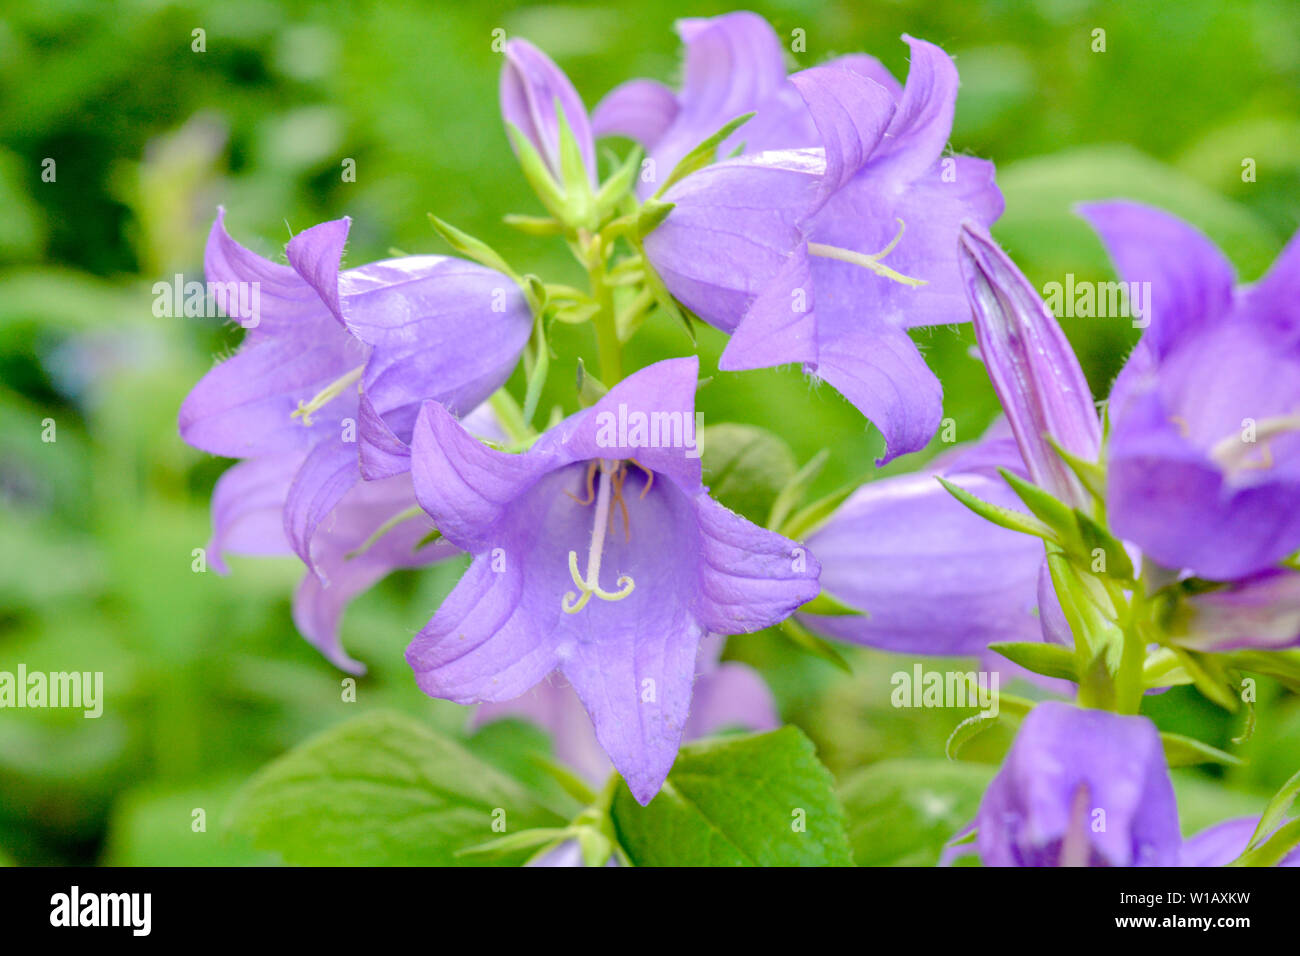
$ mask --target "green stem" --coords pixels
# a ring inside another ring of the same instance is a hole
[[[591,277],[593,293],[598,309],[593,318],[596,334],[598,355],[602,383],[611,387],[623,378],[622,347],[619,338],[612,289],[605,281],[603,257],[592,270]]]

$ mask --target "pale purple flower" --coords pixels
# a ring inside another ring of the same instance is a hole
[[[960,260],[980,352],[1033,482],[1073,506],[1091,510],[1087,492],[1048,439],[1084,461],[1095,461],[1100,454],[1101,428],[1091,393],[1078,361],[1059,324],[1027,279],[980,224],[964,223],[960,235]]]
[[[338,646],[338,620],[346,600],[392,568],[427,563],[451,553],[445,544],[412,553],[412,544],[431,529],[423,519],[409,521],[355,559],[344,559],[386,521],[414,506],[405,445],[421,401],[441,400],[458,413],[470,411],[506,380],[532,328],[531,314],[521,292],[508,277],[472,263],[432,255],[387,260],[341,273],[340,262],[349,226],[347,219],[324,223],[300,233],[287,245],[288,266],[274,263],[245,249],[228,236],[220,211],[204,254],[207,281],[257,289],[258,315],[239,315],[249,328],[239,351],[210,371],[186,397],[179,415],[180,434],[190,444],[217,455],[246,459],[224,475],[213,497],[213,567],[225,572],[221,551],[251,554],[297,553],[316,580],[303,583],[295,602],[295,619],[305,635],[341,668],[361,670]],[[362,468],[372,443],[382,452],[369,455],[384,467]],[[364,477],[395,480],[361,486]]]
[[[909,328],[963,322],[969,317],[956,260],[956,234],[962,219],[992,222],[1003,205],[988,162],[942,155],[951,127],[958,77],[952,61],[937,46],[905,37],[912,50],[911,72],[902,91],[870,57],[851,57],[785,78],[779,44],[769,26],[752,14],[732,14],[709,21],[687,21],[680,29],[688,47],[686,84],[671,106],[664,93],[642,83],[613,92],[597,111],[597,130],[642,136],[661,177],[668,177],[676,157],[736,116],[757,108],[759,114],[731,137],[745,146],[743,155],[712,164],[674,184],[662,198],[675,208],[644,241],[647,257],[675,297],[704,320],[732,335],[719,366],[732,371],[798,362],[849,398],[885,434],[888,458],[923,447],[939,425],[942,389],[907,333]],[[643,123],[633,117],[638,103],[646,109]]]
[[[1044,554],[1040,540],[994,525],[968,510],[935,479],[938,474],[984,500],[1009,508],[1023,508],[996,470],[998,466],[1021,470],[1018,453],[1011,439],[994,436],[935,462],[933,469],[871,481],[854,492],[806,542],[822,564],[821,585],[829,593],[863,614],[855,616],[819,616],[806,618],[817,631],[839,639],[897,652],[932,655],[979,655],[992,641],[1036,641],[1042,638],[1036,606]]]
[[[1266,276],[1254,285],[1236,288],[1232,266],[1203,234],[1170,214],[1131,202],[1087,204],[1080,210],[1101,236],[1123,281],[1150,283],[1143,337],[1117,380],[1110,400],[1106,506],[1113,529],[1161,565],[1218,580],[1235,580],[1267,570],[1300,547],[1300,234],[1293,238]]]
[[[1113,714],[1055,702],[1042,702],[1026,715],[1001,769],[985,793],[975,821],[977,850],[985,866],[1178,866],[1182,849],[1176,802],[1158,732],[1148,718]]]
[[[665,360],[640,371],[612,388],[599,402],[548,431],[527,451],[516,456],[488,448],[468,434],[439,403],[427,403],[415,428],[411,466],[417,497],[448,541],[474,556],[471,567],[406,653],[421,688],[430,695],[464,703],[508,700],[519,696],[557,669],[574,688],[591,717],[598,740],[641,804],[651,800],[669,771],[687,721],[700,639],[707,633],[734,634],[769,627],[817,594],[818,564],[802,547],[746,521],[713,501],[702,484],[700,463],[681,429],[693,423],[697,359]]]

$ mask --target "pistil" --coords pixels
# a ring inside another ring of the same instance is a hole
[[[308,402],[304,404],[300,399],[297,409],[291,413],[291,418],[301,418],[304,426],[309,427],[313,424],[311,415],[339,395],[349,386],[357,382],[361,377],[364,370],[364,364],[351,370],[332,382],[319,392]]]
[[[562,601],[562,608],[566,613],[575,614],[585,607],[593,595],[607,601],[622,600],[631,594],[635,586],[633,579],[625,574],[617,579],[617,591],[606,591],[600,587],[599,580],[605,539],[608,529],[610,511],[611,469],[617,466],[603,459],[599,464],[595,500],[595,508],[585,578],[579,573],[577,551],[569,551],[569,568],[573,581],[579,590],[566,592]]]

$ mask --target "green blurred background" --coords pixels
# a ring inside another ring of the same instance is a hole
[[[569,282],[578,277],[562,249],[500,225],[506,212],[535,212],[497,117],[494,28],[527,37],[551,53],[590,104],[631,75],[675,81],[680,67],[673,20],[726,12],[727,6],[667,1],[518,7],[502,3],[42,2],[5,1],[0,34],[0,670],[103,670],[107,702],[100,720],[65,711],[0,710],[0,859],[21,863],[181,864],[268,861],[219,824],[232,793],[259,766],[312,733],[371,706],[397,707],[459,731],[465,711],[426,699],[414,688],[401,651],[453,582],[459,567],[397,574],[353,604],[343,642],[372,668],[354,704],[341,702],[340,676],[294,633],[288,603],[300,569],[290,561],[234,560],[232,577],[191,571],[191,551],[207,542],[209,492],[226,464],[180,443],[174,420],[183,395],[239,335],[216,320],[153,317],[151,285],[179,273],[200,280],[203,240],[219,203],[237,240],[275,258],[292,232],[346,213],[354,218],[348,265],[403,252],[446,252],[427,225],[429,211],[497,245],[517,267]],[[1258,276],[1296,226],[1300,202],[1300,18],[1290,0],[1102,4],[1083,0],[894,2],[756,3],[784,38],[803,29],[807,51],[790,55],[794,66],[861,49],[876,54],[901,77],[907,71],[903,31],[934,41],[955,55],[962,77],[953,148],[997,161],[1008,212],[995,232],[1035,282],[1109,276],[1102,249],[1069,210],[1076,201],[1122,195],[1158,203],[1199,224],[1224,246],[1246,280]],[[958,714],[892,710],[888,674],[911,662],[857,651],[851,678],[768,634],[732,641],[731,653],[763,667],[788,718],[803,725],[846,786],[859,862],[928,862],[932,844],[966,821],[989,767],[937,764]],[[717,376],[699,395],[706,420],[760,423],[784,436],[800,461],[830,449],[819,492],[872,473],[881,440],[836,394],[787,370]],[[1265,686],[1257,736],[1244,746],[1245,768],[1178,773],[1185,829],[1262,807],[1267,795],[1300,764],[1300,707]],[[995,411],[968,329],[952,327],[917,336],[943,380],[960,441],[978,436]],[[1125,320],[1065,320],[1099,397],[1132,343]],[[1242,723],[1181,689],[1148,701],[1158,723],[1226,747]],[[586,328],[561,331],[546,403],[571,402],[575,356],[595,351]],[[689,339],[664,317],[653,317],[631,347],[637,363],[689,351]],[[720,338],[706,330],[700,345],[706,376],[715,366]],[[191,829],[193,809],[206,810],[207,832]],[[54,419],[58,440],[42,442],[43,420]],[[1243,159],[1255,160],[1256,182],[1242,181]],[[44,159],[55,160],[56,181],[41,180]],[[340,176],[344,159],[355,159],[355,183]],[[204,29],[206,52],[192,51],[194,29]],[[1095,29],[1105,30],[1105,52],[1093,52]],[[915,469],[922,454],[887,469]]]

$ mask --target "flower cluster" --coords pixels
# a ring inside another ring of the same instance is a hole
[[[391,570],[466,555],[469,567],[405,652],[416,683],[428,696],[481,707],[478,722],[520,714],[551,730],[561,759],[596,786],[613,770],[643,806],[659,793],[684,741],[733,726],[767,730],[779,721],[757,674],[719,658],[724,638],[774,627],[897,652],[994,658],[1070,702],[1003,697],[999,718],[1020,729],[973,822],[973,848],[986,865],[1212,865],[1250,854],[1297,862],[1297,854],[1243,820],[1183,841],[1168,766],[1177,754],[1215,752],[1161,732],[1139,712],[1145,694],[1188,683],[1227,708],[1238,706],[1240,670],[1295,676],[1294,660],[1268,656],[1300,642],[1300,238],[1258,284],[1239,288],[1226,258],[1198,231],[1163,212],[1121,200],[1083,207],[1125,280],[1150,283],[1149,326],[1116,382],[1102,416],[1066,337],[1034,288],[988,233],[1004,206],[990,162],[947,152],[959,81],[953,60],[937,46],[905,35],[910,72],[901,84],[873,57],[853,54],[791,74],[773,28],[751,13],[681,21],[685,66],[680,91],[640,78],[617,87],[589,114],[573,84],[545,54],[520,38],[506,43],[499,98],[507,136],[546,214],[509,217],[529,235],[563,238],[590,280],[586,290],[517,273],[487,245],[435,219],[460,257],[408,256],[342,269],[349,220],[322,223],[292,238],[279,265],[233,242],[219,213],[205,255],[209,282],[259,284],[261,313],[239,350],[197,384],[180,411],[181,437],[206,452],[238,459],[213,492],[213,564],[224,572],[223,553],[298,555],[307,568],[293,605],[296,625],[338,667],[359,671],[339,640],[345,604]],[[718,368],[741,371],[790,364],[841,392],[886,438],[886,461],[926,447],[940,426],[943,393],[909,331],[973,321],[978,350],[1006,415],[980,441],[942,453],[920,471],[878,480],[798,510],[775,508],[766,528],[725,508],[704,485],[696,432],[697,358],[673,356],[628,373],[622,348],[653,312],[713,326],[729,337]],[[553,322],[592,325],[600,360],[540,431],[532,426],[550,362]],[[621,856],[597,823],[557,834],[539,862],[617,862]],[[629,138],[637,147],[602,176],[597,137]],[[522,359],[526,387],[522,405],[503,387]]]

